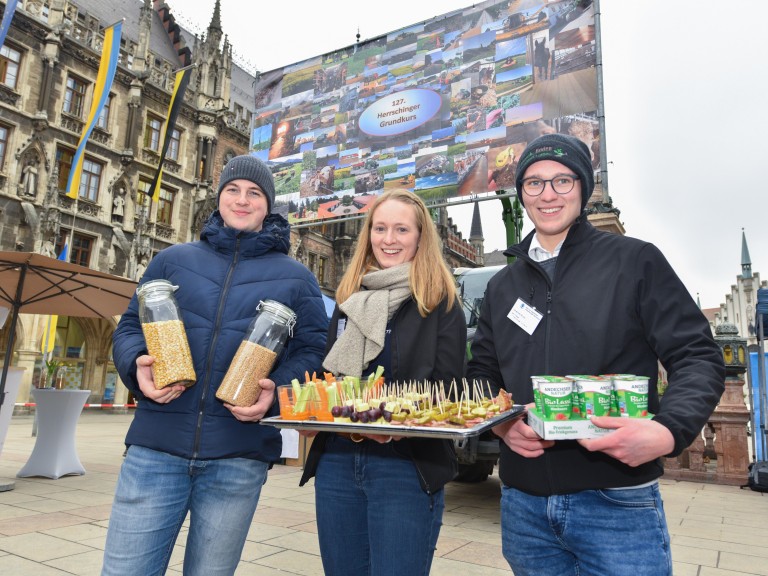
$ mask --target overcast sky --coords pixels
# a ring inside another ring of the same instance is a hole
[[[609,191],[628,235],[653,242],[663,251],[695,299],[698,293],[703,308],[718,308],[741,272],[741,230],[745,228],[753,269],[768,279],[768,146],[759,144],[768,132],[766,105],[768,81],[760,24],[768,19],[768,1],[746,0],[729,9],[729,4],[712,0],[601,0],[603,66]],[[465,0],[390,0],[376,4],[362,0],[325,0],[321,2],[258,2],[251,0],[221,0],[222,26],[237,54],[263,72],[354,44],[358,27],[363,41],[472,4]],[[213,0],[167,0],[183,26],[206,29],[212,14]],[[480,202],[486,251],[506,247],[498,200]],[[452,207],[449,213],[466,238],[469,234],[472,207]],[[523,233],[531,230],[527,217]]]

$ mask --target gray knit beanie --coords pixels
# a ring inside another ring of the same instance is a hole
[[[519,201],[523,203],[522,181],[527,169],[536,162],[544,160],[551,160],[561,163],[574,171],[581,181],[581,207],[583,211],[594,190],[594,176],[591,158],[591,152],[584,142],[573,136],[561,134],[548,134],[531,141],[521,155],[517,166],[516,179],[516,188]]]
[[[268,207],[268,213],[272,212],[275,196],[275,190],[273,176],[266,164],[254,156],[250,155],[242,155],[231,159],[222,170],[219,181],[218,193],[220,198],[222,189],[230,182],[234,180],[241,179],[250,181],[258,185],[266,195]]]

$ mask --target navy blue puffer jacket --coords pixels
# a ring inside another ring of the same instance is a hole
[[[138,303],[135,295],[113,335],[114,362],[123,382],[139,400],[135,416],[127,435],[126,444],[135,444],[187,458],[208,459],[244,457],[272,463],[280,458],[281,438],[276,427],[240,422],[232,416],[215,394],[261,300],[272,299],[289,306],[298,315],[294,333],[269,376],[277,385],[288,384],[293,377],[303,379],[304,372],[320,369],[326,340],[327,318],[317,281],[307,268],[287,255],[289,244],[289,225],[283,217],[274,214],[267,217],[261,232],[243,232],[225,227],[217,210],[208,220],[199,241],[171,246],[154,256],[140,282],[164,278],[180,288],[174,294],[181,309],[197,376],[196,383],[175,400],[167,404],[159,404],[144,398],[136,380],[136,358],[147,352],[138,314]]]

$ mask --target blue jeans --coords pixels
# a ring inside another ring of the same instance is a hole
[[[328,440],[319,462],[315,479],[316,511],[320,550],[325,574],[336,576],[428,576],[441,526],[444,506],[444,490],[429,495],[422,490],[414,463],[393,451],[394,442],[382,445],[371,441],[356,443],[333,434]]]
[[[250,459],[234,458],[202,461],[183,458],[139,446],[130,446],[120,472],[110,518],[102,571],[102,576],[151,576],[165,574],[177,536],[189,511],[190,519],[184,562],[184,575],[189,576],[221,576],[234,575],[268,470],[268,463]]]
[[[589,490],[570,494],[545,497],[533,496],[510,487],[502,487],[501,520],[503,554],[516,576],[668,576],[672,574],[672,565],[669,536],[658,483],[647,487],[634,489]]]

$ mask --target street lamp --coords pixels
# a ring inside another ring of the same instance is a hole
[[[715,340],[720,348],[722,353],[726,369],[726,373],[727,377],[737,376],[747,371],[747,340],[738,336],[738,329],[734,324],[724,323],[717,326],[715,330]]]
[[[715,434],[715,450],[717,457],[717,475],[721,483],[740,485],[745,483],[749,460],[747,429],[747,424],[751,419],[744,400],[744,374],[747,369],[747,340],[738,336],[738,327],[729,323],[722,323],[715,328],[715,340],[721,351],[725,367],[725,390],[716,409],[709,420]]]

